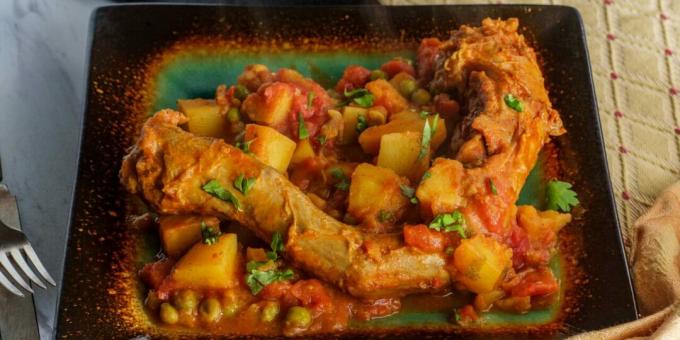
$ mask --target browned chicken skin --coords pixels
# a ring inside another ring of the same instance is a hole
[[[286,256],[292,263],[317,277],[332,283],[358,297],[375,298],[441,290],[451,286],[452,276],[446,268],[446,254],[428,253],[405,245],[401,234],[368,234],[332,218],[319,209],[283,175],[221,140],[194,136],[178,127],[187,120],[182,114],[171,110],[162,110],[147,121],[137,143],[125,158],[120,174],[122,183],[130,193],[142,195],[159,213],[170,214],[197,213],[216,216],[236,221],[255,232],[262,239],[269,240],[277,230],[286,236]],[[437,162],[452,162],[458,181],[450,183],[459,197],[453,205],[462,211],[474,232],[496,234],[501,240],[507,237],[508,226],[516,217],[515,201],[524,182],[548,136],[563,133],[558,113],[551,108],[534,52],[517,32],[517,20],[499,21],[486,19],[480,28],[461,27],[444,46],[432,86],[446,91],[454,89],[465,96],[468,113],[462,124],[460,138],[464,141],[455,160],[441,159]],[[258,179],[247,196],[232,190],[241,203],[242,211],[237,210],[232,204],[213,197],[200,188],[207,182],[216,178],[226,189],[241,174]],[[522,113],[505,106],[503,97],[508,93],[514,94],[525,106]],[[491,197],[486,188],[489,175],[497,179],[500,195]],[[441,213],[431,205],[423,216]]]

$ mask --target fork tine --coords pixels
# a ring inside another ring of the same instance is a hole
[[[20,274],[16,270],[7,256],[5,252],[0,252],[0,265],[2,265],[11,277],[23,288],[31,293],[34,293],[30,286]]]
[[[54,280],[49,274],[39,259],[37,255],[30,244],[29,244],[24,247],[24,250],[32,263],[45,280],[49,282],[51,285],[56,286],[56,282]]]
[[[24,295],[21,291],[16,288],[5,276],[0,270],[0,285],[4,286],[7,289],[14,294],[18,296],[23,297]]]
[[[30,280],[45,290],[47,288],[45,284],[39,279],[30,267],[26,262],[24,258],[19,249],[15,248],[10,250],[11,255],[14,260],[19,266],[24,273],[28,276]]]

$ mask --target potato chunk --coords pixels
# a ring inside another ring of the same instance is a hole
[[[188,119],[188,130],[195,135],[213,137],[221,137],[225,136],[228,130],[228,124],[226,120],[220,113],[220,108],[214,100],[196,99],[178,100],[177,103],[179,111],[186,115]]]
[[[382,136],[386,134],[411,131],[412,132],[417,132],[422,134],[425,121],[425,119],[421,118],[418,113],[410,111],[404,111],[393,116],[390,121],[386,124],[369,127],[360,134],[359,138],[359,142],[364,152],[374,155],[379,154],[380,143]],[[444,122],[440,117],[436,130],[431,138],[430,145],[430,150],[436,150],[446,138],[447,132]],[[434,116],[429,116],[428,120],[431,126],[433,123]]]
[[[366,89],[372,93],[375,97],[374,104],[377,106],[384,106],[390,114],[400,112],[408,108],[408,101],[387,81],[383,79],[379,79],[365,84]]]
[[[376,231],[383,231],[390,228],[400,219],[409,203],[407,198],[401,193],[400,184],[408,184],[407,180],[402,179],[392,170],[378,167],[367,163],[359,164],[352,175],[349,193],[349,198],[348,213],[357,220],[361,222],[360,224]]]
[[[421,214],[426,218],[432,217],[444,213],[448,213],[456,210],[464,204],[461,183],[464,170],[462,164],[455,160],[440,158],[436,158],[431,168],[427,171],[428,177],[422,180],[416,191],[416,196],[420,202]]]
[[[252,141],[249,147],[250,152],[254,154],[256,158],[265,164],[274,168],[280,172],[285,173],[296,148],[296,143],[284,135],[272,128],[265,126],[253,124],[246,125],[244,140],[246,143]]]
[[[291,164],[298,164],[308,159],[316,156],[315,152],[311,143],[309,139],[305,139],[298,142],[291,160]]]
[[[246,113],[251,120],[265,125],[283,129],[289,117],[289,113],[293,104],[295,89],[292,85],[280,82],[276,82],[260,87],[257,92],[249,95],[244,101],[242,105],[242,111]]]
[[[173,270],[170,277],[171,282],[174,289],[223,289],[233,287],[238,283],[238,279],[235,274],[237,257],[237,239],[236,234],[225,234],[220,236],[217,242],[211,245],[201,243],[197,243],[178,261]]]
[[[343,110],[343,130],[342,128],[343,134],[341,140],[341,144],[345,145],[352,144],[356,142],[358,133],[357,130],[357,125],[359,121],[360,117],[367,120],[367,109],[358,107],[345,106]]]
[[[424,157],[419,159],[421,144],[421,133],[413,132],[396,133],[386,134],[381,137],[380,148],[377,161],[378,166],[394,170],[397,175],[408,177],[412,183],[418,182],[429,165],[429,152],[425,153]]]
[[[159,218],[159,229],[162,245],[166,255],[172,258],[178,258],[196,243],[201,240],[201,221],[211,227],[219,229],[220,220],[214,217],[191,215],[166,215]]]
[[[502,280],[507,270],[511,267],[512,250],[492,238],[480,234],[468,239],[463,239],[454,253],[454,265],[457,271],[456,277],[457,281],[461,283],[469,290],[476,293],[487,293],[493,291]]]

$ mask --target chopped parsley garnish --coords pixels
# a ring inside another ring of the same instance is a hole
[[[331,169],[330,173],[334,178],[339,180],[339,182],[334,185],[338,190],[347,191],[349,190],[350,182],[346,175],[345,174],[342,170],[342,169],[336,167],[336,168]]]
[[[454,212],[446,214],[440,214],[436,216],[429,225],[428,227],[432,229],[437,231],[452,232],[458,232],[461,238],[467,238],[466,229],[466,225],[465,220],[463,214],[458,211],[454,211]]]
[[[311,110],[313,103],[313,101],[316,95],[315,96],[315,92],[313,92],[309,91],[307,95],[307,108]]]
[[[429,152],[431,139],[436,131],[439,118],[436,114],[433,120],[432,126],[431,127],[428,120],[426,120],[424,126],[422,136],[420,152],[418,156],[418,161],[422,160],[427,154]]]
[[[431,177],[431,173],[428,171],[426,171],[423,175],[421,179],[421,182]]]
[[[221,234],[219,227],[215,230],[211,227],[207,225],[204,221],[201,221],[201,226],[200,224],[201,231],[202,241],[204,244],[211,245],[216,243],[218,239]]]
[[[233,185],[237,189],[242,193],[246,195],[250,189],[255,183],[256,182],[256,178],[255,177],[249,178],[245,178],[245,174],[240,174],[234,181]]]
[[[388,222],[392,222],[394,220],[394,216],[392,212],[385,210],[380,210],[378,216],[378,220],[382,223]]]
[[[266,253],[268,259],[274,260],[278,259],[278,254],[279,252],[283,252],[284,248],[282,234],[278,231],[273,234],[272,239],[270,246],[272,250]]]
[[[261,270],[261,267],[267,267],[272,261],[261,262],[255,261],[249,261],[246,266],[246,282],[250,289],[253,295],[257,295],[265,287],[273,282],[289,280],[293,278],[294,274],[291,269],[281,270],[273,269],[265,270]]]
[[[271,250],[266,253],[266,255],[269,261],[251,261],[246,264],[246,282],[251,290],[252,294],[256,295],[266,286],[274,282],[288,280],[293,278],[294,274],[291,269],[281,270],[277,270],[275,261],[279,258],[279,253],[284,252],[284,246],[282,234],[277,231],[272,236],[272,240],[270,244]]]
[[[571,190],[572,186],[571,183],[554,180],[547,183],[546,190],[546,204],[548,210],[560,210],[564,212],[569,212],[572,208],[580,203],[575,192]]]
[[[365,116],[361,116],[361,115],[357,117],[357,121],[356,128],[357,133],[360,133],[364,131],[368,126],[368,124]]]
[[[242,207],[237,197],[229,191],[223,188],[217,180],[213,179],[208,182],[204,185],[203,184],[202,190],[211,195],[221,200],[226,202],[230,202],[238,211],[242,211]]]
[[[254,140],[254,139],[251,140],[243,142],[241,141],[236,142],[235,146],[240,149],[245,153],[247,154],[251,154],[252,153],[250,150],[250,146]]]
[[[413,204],[418,204],[418,200],[416,196],[415,195],[415,188],[402,184],[400,186],[401,192],[405,197],[409,198],[409,201]]]
[[[427,118],[430,114],[430,112],[426,111],[420,111],[419,114],[420,118],[423,119]]]
[[[322,145],[322,146],[326,144],[327,140],[327,139],[326,135],[321,134],[316,137],[316,140],[320,143],[318,144]]]
[[[446,255],[450,255],[449,256],[453,254],[454,250],[455,250],[454,247],[450,246],[446,247],[445,251],[444,251]]]
[[[490,177],[489,179],[489,183],[490,191],[495,195],[497,195],[497,189],[492,179]]]
[[[461,322],[462,318],[458,309],[454,309],[453,313],[452,320],[454,323],[459,324]]]
[[[306,124],[303,117],[301,112],[298,112],[298,136],[300,140],[306,139],[309,137],[309,133],[307,129]]]
[[[505,104],[509,107],[518,112],[522,112],[523,110],[523,106],[519,99],[514,96],[514,95],[510,94],[506,94],[503,99],[504,99]]]
[[[362,107],[369,107],[373,106],[374,97],[369,91],[364,88],[359,88],[349,91],[345,90],[344,95],[346,99],[339,103],[338,106],[344,106],[348,105],[352,101]]]

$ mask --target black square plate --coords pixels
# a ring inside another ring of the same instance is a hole
[[[142,310],[135,270],[139,265],[134,233],[126,227],[124,193],[117,180],[122,158],[147,114],[159,105],[158,97],[177,95],[199,96],[214,89],[214,82],[223,82],[230,72],[240,71],[204,65],[194,71],[191,61],[175,67],[175,73],[164,71],[171,61],[223,51],[243,50],[275,53],[305,49],[332,56],[366,50],[381,53],[413,48],[419,39],[428,36],[447,37],[449,32],[462,24],[479,25],[483,18],[519,18],[523,32],[536,46],[541,58],[554,106],[561,112],[568,134],[559,140],[563,167],[579,193],[584,213],[581,219],[567,228],[574,245],[566,257],[577,269],[567,284],[568,292],[560,318],[549,327],[551,332],[532,332],[542,327],[509,328],[503,333],[510,337],[532,335],[558,337],[630,321],[636,318],[635,302],[623,250],[607,169],[583,28],[579,14],[575,9],[561,6],[446,6],[390,7],[371,6],[255,7],[161,5],[126,5],[99,8],[93,16],[86,112],[57,330],[58,337],[93,339],[133,337],[146,334],[162,336],[164,331],[148,321]],[[443,335],[442,331],[414,326],[403,335]],[[489,335],[459,328],[457,335]],[[340,71],[345,65],[339,57],[337,66]]]

